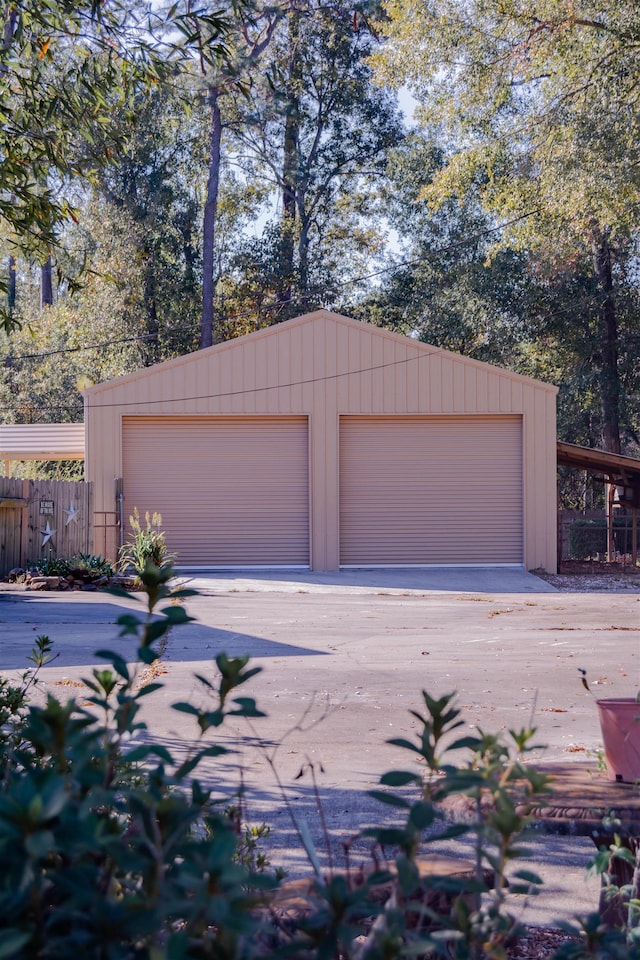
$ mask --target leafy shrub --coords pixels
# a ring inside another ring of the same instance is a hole
[[[88,574],[94,579],[105,577],[111,577],[114,572],[113,564],[108,560],[99,555],[93,555],[80,553],[68,561],[70,570],[74,571],[79,570]]]
[[[53,658],[51,654],[52,644],[47,636],[41,635],[35,638],[34,647],[28,659],[34,665],[26,669],[15,683],[0,675],[0,772],[21,742],[28,704],[32,690],[38,683],[40,669]]]
[[[111,577],[114,571],[112,563],[100,555],[93,555],[80,553],[70,558],[54,557],[45,557],[29,562],[28,566],[44,576],[55,576],[66,577],[75,571],[81,571],[87,574],[90,579],[96,579],[104,576]]]
[[[176,558],[176,553],[168,551],[164,533],[161,529],[162,521],[161,515],[156,512],[151,515],[148,510],[145,514],[145,526],[141,524],[139,512],[136,507],[129,521],[133,536],[120,548],[118,565],[121,570],[126,571],[132,566],[139,578],[149,564],[162,570],[170,566]]]
[[[70,569],[70,565],[68,560],[64,558],[50,557],[44,557],[28,562],[29,569],[35,569],[41,576],[56,576],[65,577],[69,575]]]
[[[308,832],[300,827],[299,840],[315,873],[304,911],[293,922],[281,923],[264,900],[277,881],[265,872],[265,860],[258,848],[269,829],[243,830],[238,798],[212,799],[196,776],[201,760],[226,754],[224,745],[207,740],[229,717],[262,717],[253,699],[236,694],[260,669],[248,667],[248,659],[217,656],[218,682],[199,677],[213,700],[206,710],[185,702],[174,704],[176,710],[192,716],[200,732],[200,743],[185,759],[178,759],[167,746],[134,739],[146,729],[139,716],[142,700],[162,684],[145,682],[144,669],[155,662],[169,630],[190,620],[182,605],[164,602],[190,597],[195,591],[169,591],[172,570],[147,567],[140,576],[148,597],[148,612],[143,618],[127,611],[117,620],[122,634],[137,637],[138,663],[130,666],[118,652],[98,651],[106,666],[95,668],[86,683],[90,695],[80,703],[48,696],[44,705],[26,705],[27,696],[51,650],[47,638],[38,638],[31,667],[17,686],[0,686],[0,958],[99,958],[103,960],[254,960],[396,960],[413,957],[445,957],[449,960],[504,960],[521,927],[508,909],[511,895],[536,892],[541,880],[527,870],[506,871],[525,856],[520,837],[529,820],[522,810],[545,789],[545,780],[525,761],[535,731],[511,731],[503,737],[478,731],[455,739],[463,721],[451,695],[435,698],[423,691],[424,712],[412,711],[418,736],[389,741],[412,756],[412,768],[385,773],[374,796],[394,811],[396,824],[362,831],[377,849],[368,875],[321,871]],[[583,938],[573,943],[566,959],[640,960],[638,929],[606,931],[594,916],[574,931]],[[464,835],[473,838],[474,877],[421,876],[419,856],[430,842]],[[463,823],[447,823],[440,812],[451,798],[463,799],[470,814]],[[444,916],[435,904],[441,894],[451,899],[452,911]],[[449,760],[455,750],[465,750],[467,759],[459,765]],[[385,902],[379,896],[383,884],[392,891]],[[396,850],[391,865],[384,854]]]
[[[118,653],[100,651],[108,666],[93,669],[87,702],[62,702],[50,695],[43,706],[29,705],[19,736],[1,742],[3,770],[0,794],[0,957],[30,958],[51,957],[150,958],[240,957],[257,923],[252,910],[257,891],[273,882],[236,857],[238,838],[234,822],[192,776],[202,758],[224,754],[225,747],[205,742],[207,732],[219,728],[226,715],[260,716],[252,699],[233,698],[236,690],[258,671],[247,667],[246,658],[217,657],[220,679],[212,709],[200,712],[187,703],[175,706],[196,716],[203,740],[188,759],[177,761],[165,746],[142,744],[126,751],[127,765],[122,764],[124,744],[146,726],[138,719],[141,703],[159,684],[140,685],[141,671],[158,657],[153,648],[172,626],[190,620],[181,605],[168,605],[156,613],[157,605],[174,596],[166,586],[172,571],[148,571],[141,575],[149,596],[149,613],[144,619],[128,613],[119,618],[121,633],[137,636],[139,663],[132,669]],[[128,774],[132,764],[138,766],[138,776]],[[198,822],[207,829],[193,830]]]

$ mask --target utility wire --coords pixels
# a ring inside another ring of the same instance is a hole
[[[146,400],[134,401],[134,406],[151,406],[157,404],[190,402],[203,400],[220,399],[267,392],[271,390],[306,386],[319,383],[338,380],[347,376],[354,376],[382,370],[416,361],[440,352],[439,348],[429,348],[423,343],[424,351],[415,356],[391,361],[360,368],[356,370],[347,370],[318,377],[304,379],[282,383],[276,383],[261,387],[250,387],[239,390],[222,391],[209,394],[203,394]],[[90,403],[91,409],[104,409],[123,406],[120,401],[116,403]],[[81,406],[79,402],[77,407],[56,405],[57,410],[73,411]],[[31,409],[42,410],[47,408],[32,407]]]
[[[250,387],[238,390],[232,390],[217,392],[209,394],[199,394],[190,396],[166,397],[150,400],[136,400],[129,403],[133,406],[152,406],[158,404],[190,402],[196,401],[236,397],[248,394],[258,394],[267,392],[272,390],[299,387],[339,380],[344,377],[349,377],[368,373],[408,364],[440,352],[440,348],[429,348],[423,344],[425,350],[415,356],[386,362],[357,369],[352,369],[321,376],[258,387]],[[112,403],[88,403],[91,409],[104,409],[123,406],[122,401]]]

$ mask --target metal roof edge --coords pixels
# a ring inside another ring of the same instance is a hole
[[[6,424],[0,424],[0,460],[67,460],[84,459],[85,451],[85,427],[84,422],[68,423]]]
[[[640,459],[601,450],[561,441],[557,441],[558,465],[572,466],[576,469],[595,470],[618,474],[626,471],[640,479]]]

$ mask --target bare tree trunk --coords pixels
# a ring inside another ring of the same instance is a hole
[[[14,314],[16,302],[16,262],[14,256],[9,254],[8,261],[8,313],[10,317]]]
[[[306,297],[309,292],[309,232],[310,224],[309,217],[301,217],[302,224],[300,230],[298,245],[299,289],[301,297]]]
[[[621,453],[619,416],[620,412],[620,387],[618,367],[618,333],[612,270],[612,256],[608,232],[594,228],[592,235],[592,252],[594,269],[601,295],[600,316],[600,368],[599,372],[600,400],[602,419],[602,440],[605,451],[615,453]]]
[[[282,210],[279,272],[280,276],[276,293],[276,301],[281,304],[287,303],[291,300],[293,283],[297,195],[299,172],[298,167],[299,125],[300,127],[299,106],[301,67],[299,55],[299,12],[293,8],[288,14],[289,36],[289,58],[286,91],[286,110],[283,145],[282,186]]]
[[[211,346],[214,339],[214,297],[215,291],[214,258],[216,222],[219,185],[222,130],[222,122],[219,102],[220,96],[220,89],[212,85],[208,90],[207,100],[210,112],[209,164],[207,186],[207,195],[204,212],[203,225],[203,286],[200,349]]]
[[[53,305],[52,261],[50,255],[41,267],[41,289],[40,304],[41,308]]]
[[[145,280],[144,288],[145,292],[145,301],[147,313],[147,336],[144,349],[144,365],[150,366],[157,362],[159,357],[159,324],[156,299],[155,280],[152,274],[148,274]]]

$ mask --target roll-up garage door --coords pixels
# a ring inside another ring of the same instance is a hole
[[[124,417],[123,422],[123,474],[126,517],[137,507],[143,517],[146,510],[160,513],[169,548],[178,552],[177,564],[198,566],[309,565],[308,442],[307,418],[301,417]]]
[[[341,565],[378,565],[523,563],[523,532],[522,423],[520,417],[342,417],[340,441],[340,519]]]

